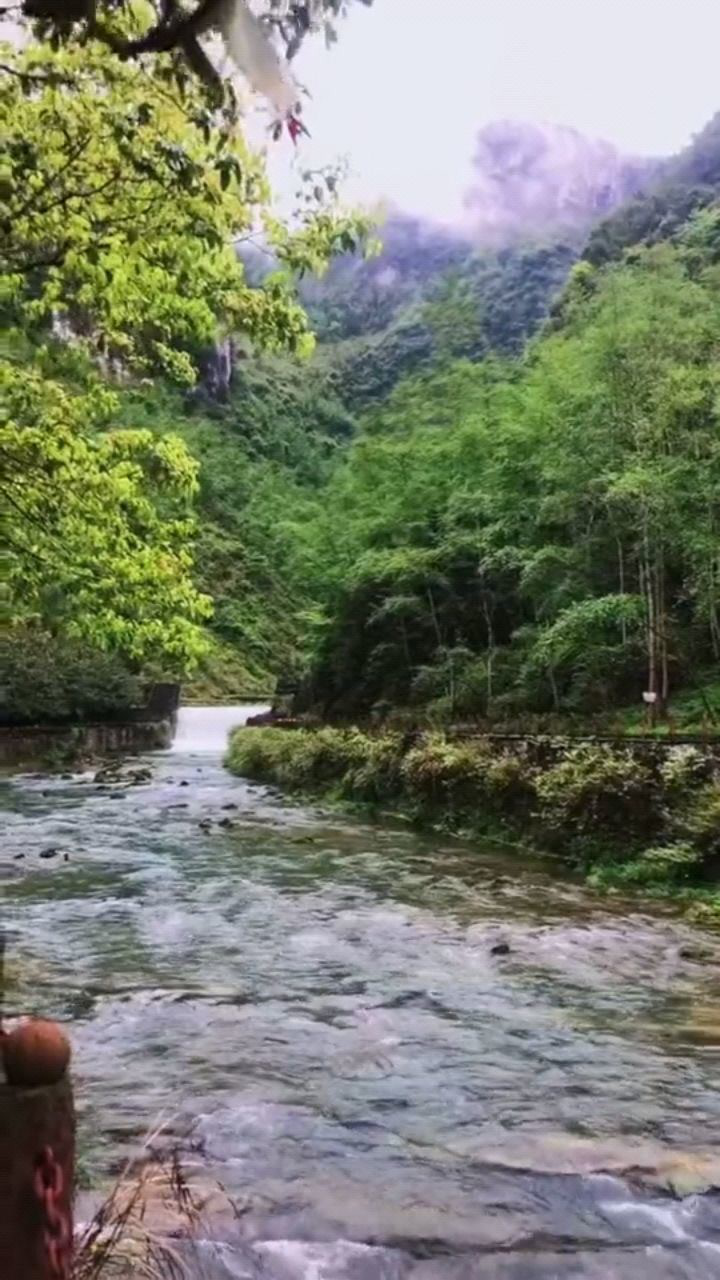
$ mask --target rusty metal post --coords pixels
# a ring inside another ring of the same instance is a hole
[[[0,1084],[0,1277],[4,1280],[69,1280],[71,1273],[75,1124],[73,1098],[68,1074],[56,1085],[29,1088]]]
[[[75,1116],[71,1082],[67,1069],[56,1083],[34,1086],[6,1083],[2,1076],[3,1051],[11,1042],[2,1026],[4,983],[5,937],[0,929],[0,1280],[71,1280],[73,1247],[73,1205],[75,1138]]]

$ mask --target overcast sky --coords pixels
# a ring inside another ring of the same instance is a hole
[[[680,148],[720,106],[720,0],[375,0],[371,9],[354,2],[352,15],[340,28],[340,42],[328,53],[319,37],[298,58],[297,73],[313,94],[304,111],[313,138],[301,148],[300,162],[315,164],[347,154],[354,172],[348,195],[370,202],[384,196],[406,209],[449,220],[458,212],[460,193],[467,180],[474,133],[483,124],[498,117],[569,124],[590,135],[608,139],[629,153],[668,154]]]

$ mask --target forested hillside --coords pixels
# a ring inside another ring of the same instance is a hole
[[[663,164],[643,192],[623,205],[609,217],[600,221],[590,235],[582,257],[597,266],[621,259],[627,249],[639,244],[647,245],[676,237],[681,234],[691,214],[714,203],[720,189],[720,113],[711,119],[687,148]]]
[[[297,528],[317,518],[321,491],[356,424],[304,363],[277,357],[254,358],[236,364],[228,394],[220,401],[159,386],[139,388],[123,392],[121,420],[159,432],[172,431],[180,437],[200,465],[196,501],[195,575],[214,604],[208,627],[213,643],[193,677],[197,690],[220,696],[271,690],[278,672],[296,672],[307,657],[303,647],[307,612],[313,610],[308,580],[298,563]]]
[[[307,560],[319,568],[316,588],[326,602],[327,630],[320,636],[309,701],[338,716],[411,704],[441,716],[516,717],[525,712],[602,712],[654,692],[658,706],[718,660],[720,441],[717,414],[718,277],[715,246],[720,215],[714,209],[691,223],[682,242],[639,252],[633,262],[603,273],[584,264],[577,268],[567,292],[561,329],[540,339],[517,366],[462,362],[405,382],[365,423],[365,429],[334,476]]]
[[[638,708],[614,718],[617,724],[643,720],[642,694],[651,694],[656,717],[675,706],[691,720],[720,721],[716,669],[720,651],[720,451],[717,412],[717,366],[720,230],[717,196],[717,121],[712,122],[685,153],[665,167],[652,193],[624,208],[590,234],[587,249],[552,308],[551,322],[518,361],[436,359],[434,368],[414,374],[363,418],[361,431],[334,477],[306,554],[325,613],[303,702],[331,716],[384,715],[401,706],[443,720],[477,716],[505,723],[537,715],[609,716],[622,707]]]
[[[658,173],[658,162],[624,157],[606,143],[590,141],[572,129],[501,121],[484,127],[478,133],[468,172],[464,224],[455,228],[442,227],[394,210],[378,226],[379,252],[369,259],[345,254],[331,264],[327,277],[304,283],[300,292],[321,345],[317,361],[348,408],[361,409],[388,394],[400,379],[453,356],[477,359],[489,354],[518,355],[547,314],[551,302],[583,248],[588,231],[599,217],[645,189]]]
[[[204,392],[189,400],[144,393],[130,398],[131,418],[144,404],[144,422],[173,424],[200,462],[198,573],[215,606],[210,626],[217,643],[200,688],[267,687],[272,672],[301,672],[312,656],[322,592],[314,566],[305,559],[306,532],[318,522],[325,499],[325,489],[367,406],[381,402],[403,378],[445,367],[454,360],[520,355],[527,339],[540,327],[578,254],[599,202],[609,208],[640,181],[641,167],[564,129],[541,131],[510,125],[480,131],[472,174],[474,211],[462,233],[395,212],[378,226],[375,253],[340,253],[323,276],[304,275],[299,293],[318,343],[309,364],[282,357],[271,362],[246,354],[231,359],[225,388],[212,375],[203,379]],[[541,217],[546,239],[519,238],[517,221],[507,219],[521,180],[535,192],[535,204],[525,215]],[[260,284],[269,277],[271,262],[251,247],[243,252],[251,279]],[[494,175],[492,192],[485,194],[481,214],[477,191],[490,172]],[[497,147],[503,142],[505,169],[498,168]]]
[[[35,630],[45,654],[66,641],[117,663],[117,689],[138,676],[185,674],[207,695],[268,688],[278,673],[303,675],[302,704],[339,718],[409,709],[412,715],[513,720],[526,715],[600,715],[652,693],[659,713],[690,685],[711,717],[713,669],[720,653],[717,385],[720,132],[715,119],[682,155],[664,164],[626,159],[569,131],[494,125],[479,135],[463,230],[446,229],[395,211],[377,229],[380,251],[365,254],[369,222],[341,210],[334,176],[311,174],[303,218],[290,228],[275,217],[261,159],[233,128],[231,107],[207,109],[204,89],[183,81],[179,99],[165,93],[177,73],[170,63],[156,80],[102,46],[38,42],[10,59],[1,102],[11,141],[3,175],[10,213],[2,228],[5,414],[3,442],[9,554],[7,614],[20,647]],[[265,250],[253,258],[231,246],[262,224]],[[593,220],[629,195],[634,197],[594,227]]]

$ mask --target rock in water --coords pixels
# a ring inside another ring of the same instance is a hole
[[[679,958],[697,962],[707,961],[712,959],[712,952],[707,948],[701,946],[685,945],[679,948],[678,953]]]

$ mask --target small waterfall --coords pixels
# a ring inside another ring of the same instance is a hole
[[[200,707],[181,707],[178,713],[177,730],[171,749],[172,753],[207,753],[222,754],[226,748],[229,734],[233,728],[245,724],[249,717],[267,710],[267,705],[244,705]]]

